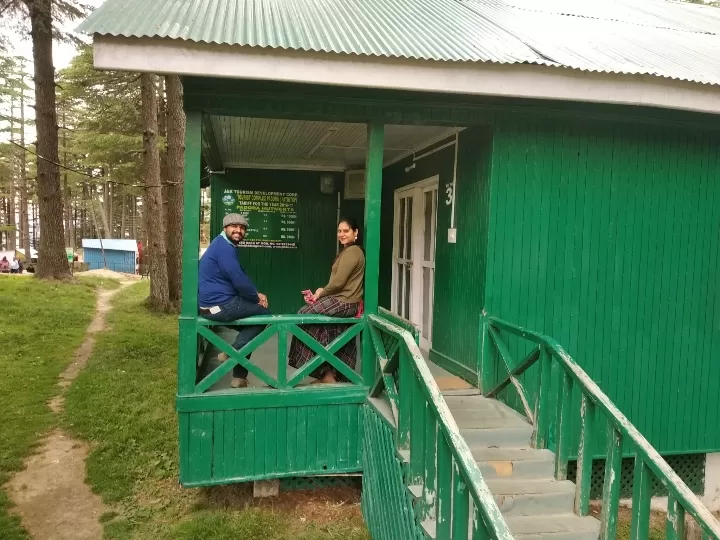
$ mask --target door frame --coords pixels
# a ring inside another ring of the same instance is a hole
[[[397,265],[397,261],[399,253],[399,238],[400,200],[404,194],[420,189],[435,188],[438,199],[435,204],[435,246],[431,247],[436,255],[437,235],[437,222],[439,206],[439,175],[437,174],[422,180],[394,190],[393,219],[392,279],[391,288],[391,311],[396,314],[400,313],[398,302],[398,293],[399,279]],[[415,323],[410,315],[409,319],[420,328],[422,348],[429,350],[431,346],[431,340],[425,339],[422,335],[422,295],[411,295],[410,313],[419,315],[419,322]],[[422,265],[413,265],[411,273],[411,283],[422,290]],[[429,301],[430,309],[428,320],[428,327],[431,338],[432,333],[434,302],[434,277],[430,293],[431,297]],[[411,230],[412,238],[413,260],[416,254],[420,253],[422,259],[422,244]],[[416,216],[413,209],[413,227],[420,227],[424,222],[421,215]],[[424,205],[424,197],[420,197],[419,205]]]

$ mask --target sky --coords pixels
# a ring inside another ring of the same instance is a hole
[[[24,56],[28,61],[28,72],[32,74],[32,43],[29,34],[29,28],[26,36],[10,35],[10,49],[7,54],[14,56]],[[56,72],[68,66],[76,53],[75,47],[71,44],[53,42],[53,61]],[[64,26],[65,31],[71,31],[80,24],[81,20],[69,21]],[[33,142],[35,138],[34,126],[28,126],[26,133],[27,141]],[[94,8],[100,6],[105,0],[83,0],[84,3]],[[34,117],[34,110],[30,107],[26,107],[26,115],[29,119]],[[74,34],[88,43],[92,42],[90,38],[81,34]],[[0,141],[6,140],[8,137],[5,132],[0,135]]]

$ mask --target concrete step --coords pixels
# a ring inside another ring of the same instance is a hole
[[[580,517],[571,513],[542,516],[534,516],[506,517],[506,523],[517,540],[598,540],[600,529],[600,521],[591,517]]]
[[[575,489],[575,485],[569,481],[559,481],[544,479],[514,478],[485,478],[486,484],[495,498],[499,508],[503,514],[510,516],[541,516],[568,513],[572,513]]]
[[[499,448],[477,447],[473,446],[470,449],[485,478],[502,477],[546,478],[551,480],[554,475],[554,454],[548,450],[538,450],[530,448]]]
[[[476,428],[468,427],[464,428],[460,426],[461,433],[470,447],[507,448],[525,448],[530,447],[533,429],[529,424],[505,427],[503,426],[492,428]]]
[[[599,540],[600,522],[592,517],[581,518],[573,514],[556,514],[544,516],[522,516],[516,517],[506,516],[505,521],[516,540]],[[421,526],[427,538],[433,540],[437,539],[436,530],[436,522],[433,518],[422,522]],[[472,517],[468,524],[468,531],[471,531]]]

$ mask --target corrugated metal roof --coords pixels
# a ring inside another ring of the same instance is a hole
[[[434,0],[155,0],[108,0],[80,25],[79,32],[131,37],[161,37],[199,42],[428,60],[540,64],[603,72],[653,75],[708,84],[720,84],[720,8],[660,0]]]
[[[137,244],[136,240],[126,239],[103,239],[102,242],[98,239],[82,239],[82,248],[101,249],[112,251],[122,251],[137,252]]]
[[[435,60],[521,62],[538,62],[543,60],[520,41],[454,0],[152,0],[108,0],[80,25],[79,31],[119,36],[162,37],[200,42],[315,51]]]

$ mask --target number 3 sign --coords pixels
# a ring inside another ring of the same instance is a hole
[[[448,207],[452,204],[454,196],[454,190],[453,192],[454,187],[452,183],[448,183],[445,188],[446,198],[445,203]]]

